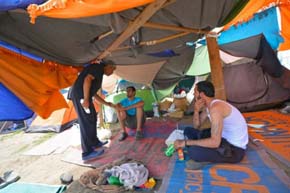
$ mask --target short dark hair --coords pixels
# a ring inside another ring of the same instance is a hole
[[[197,88],[197,89],[199,92],[203,92],[207,97],[214,97],[215,95],[215,91],[214,87],[212,83],[208,81],[201,81],[196,84]]]
[[[104,60],[103,62],[105,66],[108,65],[116,66],[115,62],[111,60]]]
[[[136,88],[133,86],[129,86],[125,89],[127,90],[128,89],[132,89],[133,92],[136,92]]]

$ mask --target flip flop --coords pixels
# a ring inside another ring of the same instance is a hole
[[[12,171],[8,171],[4,173],[2,177],[0,177],[0,189],[1,189],[14,182],[15,182],[20,179],[20,177],[16,172]]]

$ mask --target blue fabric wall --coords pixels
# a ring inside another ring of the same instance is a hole
[[[231,27],[227,30],[221,33],[221,34],[218,39],[218,44],[220,45],[231,42],[239,40],[246,38],[263,33],[266,39],[272,48],[272,49],[276,50],[278,47],[280,43],[284,41],[282,36],[279,33],[279,29],[277,17],[277,12],[276,7],[273,7],[255,15],[252,19],[237,26],[233,26]]]
[[[11,120],[24,120],[29,118],[33,115],[33,111],[32,111],[17,97],[2,84],[0,82],[0,121]]]
[[[22,55],[37,61],[40,62],[44,61],[43,60],[42,58],[28,52],[24,51],[19,48],[13,46],[7,43],[0,40],[0,47],[2,47],[9,50]]]
[[[41,4],[47,0],[1,0],[0,7],[0,11],[4,11],[20,8],[26,8],[28,5],[33,4]]]

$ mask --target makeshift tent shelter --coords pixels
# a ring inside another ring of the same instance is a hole
[[[283,42],[285,38],[280,33],[279,20],[281,20],[279,13],[279,7],[272,7],[256,14],[248,21],[242,22],[223,31],[217,39],[219,44],[220,54],[221,59],[225,65],[223,71],[225,83],[225,88],[227,95],[227,99],[242,110],[253,110],[257,108],[261,108],[266,107],[272,103],[275,104],[289,99],[290,81],[290,71],[280,65],[277,56],[276,51]],[[210,73],[210,66],[208,58],[208,52],[205,45],[196,49],[195,56],[192,65],[187,73],[191,75],[200,75]],[[283,65],[287,68],[287,62]]]
[[[281,47],[287,41],[287,37],[282,34],[283,29],[281,25],[282,16],[279,7],[272,7],[256,14],[248,21],[238,24],[240,25],[233,26],[226,30],[222,32],[218,38],[218,42],[220,45],[249,37],[263,33],[263,34],[273,50],[277,50],[279,60],[284,66],[290,70],[290,53],[289,55],[290,48],[283,50],[279,50]],[[289,6],[289,13],[290,11],[290,4]]]
[[[44,61],[53,61],[53,65],[57,63],[74,66],[80,66],[93,60],[98,57],[101,58],[112,59],[119,65],[131,65],[148,64],[165,61],[163,65],[152,81],[152,85],[157,89],[163,89],[168,88],[178,82],[187,70],[193,57],[194,52],[191,47],[186,46],[186,42],[199,38],[201,33],[207,32],[211,29],[222,24],[222,22],[228,16],[237,12],[232,11],[235,7],[240,7],[246,3],[245,1],[236,1],[226,0],[213,2],[209,0],[203,1],[198,0],[194,2],[192,0],[172,1],[159,0],[155,1],[126,1],[127,8],[120,8],[120,4],[109,4],[113,1],[83,1],[81,6],[79,2],[67,0],[67,4],[56,6],[48,6],[50,1],[39,7],[47,17],[38,17],[34,25],[30,24],[28,14],[20,10],[15,10],[0,12],[0,40],[17,47],[24,51],[29,52],[44,59]],[[111,14],[99,15],[105,13],[96,8],[94,12],[87,11],[94,5],[100,5],[100,3],[106,4],[108,9],[103,9]],[[9,89],[15,93],[15,85],[11,85],[8,80],[0,76],[1,80]],[[173,54],[168,54],[162,57],[155,55],[169,49]],[[76,17],[86,16],[85,18],[69,19],[54,19],[50,17],[67,18],[76,18]],[[29,104],[30,108],[40,114],[40,109]],[[140,6],[150,2],[153,2],[146,7]],[[20,93],[15,94],[23,100]],[[44,9],[45,5],[52,10]],[[87,17],[88,16],[85,12],[89,13],[91,17]],[[33,85],[34,80],[28,83]],[[44,112],[42,116],[48,116]],[[116,11],[121,11],[117,13],[112,13]],[[14,66],[16,62],[12,62]],[[136,6],[140,7],[132,8]]]
[[[26,132],[34,133],[35,132],[54,132],[58,133],[63,131],[71,127],[75,123],[77,123],[77,115],[74,108],[73,104],[70,100],[68,103],[68,108],[64,108],[54,111],[48,118],[44,119],[40,116],[36,116],[35,118],[29,126],[25,131]]]
[[[230,102],[242,110],[252,110],[268,104],[282,102],[290,98],[290,87],[285,87],[283,81],[290,82],[289,70],[288,70],[281,65],[276,55],[265,39],[263,35],[258,35],[243,40],[237,41],[227,44],[220,45],[221,50],[231,55],[239,57],[249,58],[253,60],[245,60],[241,59],[229,66],[225,65],[224,72],[225,84],[228,102]],[[287,74],[287,70],[288,72],[287,79],[281,79]]]
[[[29,18],[26,12],[19,10],[15,10],[0,12],[0,19],[1,23],[0,30],[0,40],[15,46],[22,50],[34,54],[55,65],[63,64],[73,66],[80,66],[97,58],[113,59],[120,66],[127,66],[129,70],[131,65],[148,64],[165,61],[151,83],[155,89],[166,89],[175,85],[186,73],[191,63],[194,53],[194,48],[186,46],[186,42],[196,40],[215,27],[223,25],[237,14],[248,1],[238,1],[224,0],[220,1],[204,0],[189,0],[169,1],[163,0],[149,1],[122,1],[124,6],[111,0],[101,1],[95,1],[85,0],[81,3],[73,0],[61,1],[50,0],[41,5],[31,5],[28,10],[32,19],[39,15],[46,15],[37,18],[35,25],[29,24]],[[43,116],[47,116],[51,111],[43,112],[32,104],[30,108]],[[7,78],[3,79],[0,75],[1,80],[11,91],[15,92],[14,85],[9,84]],[[5,9],[5,5],[0,10],[10,10],[11,6]],[[49,109],[55,109],[63,107],[60,105]],[[16,94],[22,101],[21,93]],[[266,4],[259,4],[260,8]],[[69,18],[67,19],[53,19],[55,18]],[[55,97],[51,94],[50,99]],[[141,5],[151,3],[146,6]],[[33,84],[32,80],[29,84]]]
[[[250,0],[245,7],[237,16],[224,26],[224,30],[226,30],[230,27],[234,25],[236,26],[249,20],[253,17],[255,13],[260,12],[267,9],[271,7],[276,7],[279,9],[281,16],[281,30],[280,32],[284,39],[284,42],[280,45],[279,50],[289,50],[290,48],[290,32],[288,29],[289,24],[290,20],[289,21],[290,13],[290,4],[289,0],[277,0],[279,1],[271,0],[266,0],[260,1]]]
[[[226,94],[227,96],[227,100],[240,109],[244,111],[247,111],[264,108],[277,103],[282,102],[290,98],[290,87],[286,84],[290,82],[289,70],[281,65],[275,53],[270,46],[263,35],[260,34],[255,36],[221,45],[219,45],[221,59],[224,65],[223,70]],[[209,67],[208,55],[206,46],[202,46],[195,52],[200,54],[195,56],[192,67],[188,72],[188,74],[196,73],[200,65],[199,61],[203,61],[202,65],[203,69],[199,69],[202,74],[210,72]]]
[[[6,134],[20,130],[26,129],[27,127],[26,123],[24,122],[26,121],[0,121],[0,134]]]

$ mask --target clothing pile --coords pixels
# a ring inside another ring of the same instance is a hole
[[[125,157],[119,159],[105,165],[100,168],[95,169],[89,171],[85,173],[80,177],[79,182],[84,186],[105,193],[116,193],[116,192],[120,193],[124,192],[129,189],[133,189],[136,187],[140,187],[147,182],[149,174],[148,170],[141,162],[134,160],[129,159]]]

